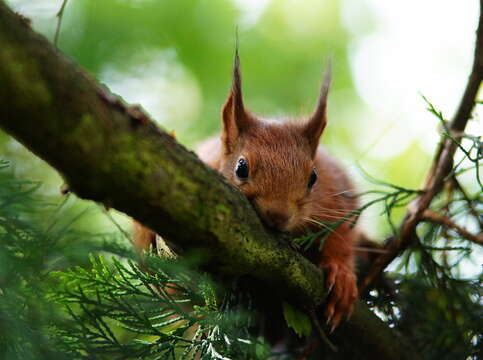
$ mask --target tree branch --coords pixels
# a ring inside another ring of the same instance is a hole
[[[436,223],[455,230],[463,237],[479,245],[483,245],[483,234],[476,234],[478,235],[473,234],[463,227],[455,223],[450,219],[444,215],[436,211],[429,209],[425,209],[421,217],[421,220]]]
[[[370,288],[374,281],[394,259],[400,255],[411,243],[414,237],[417,226],[422,219],[426,209],[428,209],[434,197],[441,191],[444,181],[452,169],[453,161],[453,157],[458,147],[453,140],[443,135],[433,161],[432,166],[427,176],[424,188],[422,194],[418,197],[408,206],[408,210],[404,219],[399,227],[399,236],[390,237],[386,242],[384,248],[387,252],[380,255],[376,258],[370,270],[366,275],[361,284],[361,292],[366,291]],[[481,11],[483,7],[483,0],[480,0],[480,14],[477,32],[473,66],[462,99],[455,115],[449,126],[449,132],[463,133],[476,101],[477,92],[483,79],[483,17]],[[456,141],[460,141],[460,136],[457,136]]]
[[[483,228],[483,221],[481,216],[478,212],[478,211],[475,207],[474,202],[467,193],[466,191],[460,183],[453,174],[452,178],[451,176],[451,181],[455,188],[460,192],[468,207],[469,211],[477,222],[480,230],[481,232]]]
[[[243,194],[174,140],[171,136],[157,128],[140,109],[126,107],[106,90],[97,85],[84,71],[60,53],[43,37],[31,31],[27,23],[0,2],[0,100],[0,126],[60,172],[74,192],[81,197],[97,201],[128,214],[159,233],[183,250],[201,250],[208,256],[206,269],[218,274],[237,276],[249,276],[278,291],[279,295],[301,306],[313,307],[321,304],[325,295],[322,272],[296,251],[292,250],[287,241],[268,232]],[[419,358],[396,334],[362,304],[358,303],[351,321],[341,326],[335,333],[339,348],[349,347],[357,353],[354,358],[360,358],[360,354],[378,354],[367,358],[402,359],[415,359]]]

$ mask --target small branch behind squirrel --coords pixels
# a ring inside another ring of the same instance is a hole
[[[477,244],[483,245],[483,234],[473,234],[463,227],[457,224],[447,217],[440,213],[431,209],[425,209],[421,218],[422,221],[428,221],[440,224],[444,226],[455,230],[462,236],[468,240]]]
[[[384,248],[388,253],[383,253],[376,258],[371,268],[362,281],[360,291],[364,292],[367,288],[371,287],[375,280],[393,260],[401,254],[411,243],[415,233],[417,225],[423,220],[425,212],[429,207],[434,197],[442,190],[444,181],[452,169],[453,161],[453,157],[458,147],[456,143],[442,135],[440,144],[435,154],[432,166],[427,176],[423,193],[419,196],[408,206],[408,210],[404,219],[399,227],[399,236],[391,237],[386,240]],[[472,69],[463,95],[456,113],[449,127],[449,131],[457,133],[463,133],[476,101],[478,90],[483,79],[483,18],[482,14],[483,0],[480,0],[480,12],[479,23],[477,31],[475,51]],[[460,139],[460,136],[455,139]]]

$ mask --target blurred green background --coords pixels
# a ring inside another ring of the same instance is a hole
[[[438,139],[437,122],[425,109],[420,93],[424,94],[449,119],[461,95],[471,63],[479,2],[430,1],[397,3],[378,0],[303,0],[81,0],[69,0],[65,9],[58,45],[61,50],[128,102],[141,104],[163,128],[175,132],[180,142],[192,149],[200,140],[217,133],[220,127],[220,110],[229,89],[236,31],[238,27],[246,104],[251,110],[266,117],[304,117],[310,113],[315,104],[325,62],[332,58],[334,78],[329,107],[329,125],[321,141],[347,166],[361,190],[375,188],[360,175],[359,166],[377,179],[411,188],[420,187]],[[57,173],[8,136],[0,132],[0,156],[10,161],[17,174],[23,178],[42,182],[41,191],[59,202],[62,180]],[[56,14],[61,6],[61,0],[8,0],[8,4],[32,20],[33,28],[53,40],[57,21]],[[70,197],[65,211],[91,210],[76,223],[79,228],[108,229],[114,226],[104,210],[89,202]],[[367,212],[362,221],[368,232],[377,238],[383,238],[389,231],[387,223],[376,207]],[[129,220],[111,211],[117,222],[129,230]],[[481,124],[474,121],[468,132],[481,133]],[[468,179],[466,185],[476,189],[474,179]],[[454,26],[446,26],[450,19]]]

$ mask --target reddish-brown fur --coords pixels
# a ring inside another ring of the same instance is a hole
[[[327,98],[331,75],[327,71],[316,111],[306,122],[285,122],[259,119],[245,109],[242,98],[238,58],[236,55],[233,87],[222,111],[223,127],[221,138],[209,140],[201,145],[197,152],[200,158],[223,175],[243,191],[267,225],[278,230],[298,234],[317,231],[324,227],[319,222],[335,222],[345,217],[358,207],[353,197],[347,196],[353,189],[346,173],[332,156],[318,144],[326,123],[326,110]],[[351,228],[347,221],[334,230],[327,239],[321,252],[317,250],[304,254],[313,262],[326,271],[327,285],[330,290],[325,312],[328,321],[334,327],[338,325],[343,317],[351,315],[353,303],[357,296],[356,278],[354,271],[353,248],[360,236],[357,228]],[[241,157],[248,163],[249,175],[245,180],[238,179],[235,173],[236,164]],[[136,244],[141,249],[147,249],[152,238],[138,229]],[[311,190],[308,187],[309,178],[314,168],[318,178]]]

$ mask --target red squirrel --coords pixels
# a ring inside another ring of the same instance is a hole
[[[277,230],[298,235],[319,231],[324,227],[319,222],[337,222],[352,213],[358,206],[355,198],[346,195],[354,191],[347,174],[338,163],[318,142],[327,124],[327,100],[331,79],[330,67],[326,72],[315,112],[304,122],[286,122],[262,119],[249,112],[245,107],[242,94],[239,57],[237,52],[235,56],[232,87],[227,100],[222,109],[222,137],[208,140],[199,147],[197,153],[203,161],[226,177],[228,181],[241,189],[250,201],[266,225]],[[350,316],[357,293],[353,248],[360,235],[357,227],[352,227],[349,222],[343,222],[328,236],[321,251],[316,246],[305,254],[312,262],[324,270],[329,293],[325,309],[327,321],[333,329],[346,317]],[[135,228],[135,243],[139,249],[147,249],[155,238],[155,234],[137,224]]]

